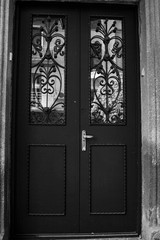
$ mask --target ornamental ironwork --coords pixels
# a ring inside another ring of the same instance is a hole
[[[124,43],[122,30],[122,20],[100,19],[91,19],[91,30],[90,34],[91,38],[90,51],[90,62],[91,68],[90,72],[91,82],[91,124],[108,124],[106,125],[125,124],[125,114],[124,77]]]
[[[65,122],[65,18],[61,17],[47,16],[35,16],[33,19],[32,34],[32,44],[31,77],[30,118],[30,123],[35,124],[48,124],[63,125]]]

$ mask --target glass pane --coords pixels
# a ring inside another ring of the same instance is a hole
[[[116,124],[124,124],[125,122],[124,90],[124,49],[122,27],[122,20],[104,19],[97,19],[93,18],[91,21],[91,28],[90,35],[91,41],[90,60],[91,70],[90,68],[91,88],[91,124],[105,124],[109,125]]]
[[[31,71],[31,89],[30,116],[30,123],[37,124],[53,124],[60,125],[65,123],[65,20],[63,17],[45,16],[36,16],[33,18],[32,33],[32,48]]]

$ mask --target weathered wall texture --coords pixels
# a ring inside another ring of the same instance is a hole
[[[143,239],[150,239],[156,231],[160,230],[160,1],[156,0],[152,1],[148,0],[141,1],[140,14],[140,40],[141,60],[140,58],[142,75],[141,78],[141,94],[142,124],[142,235]],[[157,239],[160,239],[158,236]]]
[[[140,238],[144,240],[156,239],[160,239],[160,0],[141,0],[139,6],[139,33],[140,45],[141,95],[142,128],[141,130],[142,136],[142,233]],[[9,217],[9,209],[10,183],[9,185],[10,167],[9,153],[10,145],[10,122],[11,116],[10,112],[11,106],[11,102],[9,97],[11,92],[11,63],[8,58],[11,45],[13,22],[13,14],[14,4],[11,8],[10,13],[10,32],[9,29],[9,2],[11,7],[15,0],[0,0],[0,240],[4,239],[8,239]],[[104,0],[104,2],[121,3],[134,3],[139,1],[137,0]],[[77,1],[90,2],[96,2],[91,0],[79,0]],[[138,238],[132,238],[133,240]]]
[[[6,158],[5,154],[6,148],[5,149],[6,131],[6,89],[8,62],[8,28],[9,24],[8,20],[9,16],[9,0],[1,0],[0,3],[0,239],[4,239],[3,238],[5,231],[5,226],[4,228],[5,220],[4,222],[5,216],[5,211],[6,201],[6,184],[5,179],[6,173],[5,175],[6,169]]]

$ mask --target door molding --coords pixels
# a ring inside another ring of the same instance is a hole
[[[147,240],[154,238],[158,234],[160,222],[160,186],[159,182],[160,176],[160,154],[159,150],[160,136],[159,130],[160,128],[160,110],[159,106],[160,102],[160,98],[159,94],[160,88],[160,60],[159,41],[160,35],[159,26],[160,22],[159,18],[160,2],[157,0],[153,1],[147,0],[141,0],[139,4],[139,38],[140,46],[141,94],[141,118],[142,122],[141,129],[141,134],[142,150],[141,152],[142,166],[142,229],[141,238]],[[12,43],[13,23],[15,7],[15,1],[10,0],[0,0],[1,11],[0,20],[0,43],[0,73],[1,77],[0,90],[0,144],[0,222],[0,240],[5,239],[9,239],[10,217],[10,195],[11,189],[10,185],[11,175],[10,169],[11,169],[10,143],[11,129],[11,107],[12,103],[11,94],[12,68],[11,52],[13,51]],[[118,1],[114,0],[98,1],[95,2],[130,4],[138,4],[139,0],[122,0]],[[91,2],[86,0],[82,1],[83,2]]]

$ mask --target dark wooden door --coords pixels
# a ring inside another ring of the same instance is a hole
[[[126,7],[107,5],[86,5],[49,3],[33,4],[22,3],[17,6],[17,20],[15,48],[14,81],[13,95],[14,99],[14,109],[12,143],[13,147],[13,175],[14,179],[13,190],[13,203],[12,228],[13,236],[22,238],[27,236],[28,240],[32,235],[41,236],[71,237],[79,234],[86,236],[91,234],[95,237],[106,234],[115,235],[136,235],[139,231],[139,217],[140,213],[139,202],[139,183],[140,161],[139,156],[140,142],[139,93],[138,72],[136,10],[135,6]]]
[[[134,7],[106,6],[101,7],[97,6],[89,10],[82,10],[81,22],[81,53],[81,128],[86,130],[87,134],[94,137],[87,140],[87,151],[81,151],[81,169],[80,173],[81,185],[80,204],[81,208],[80,215],[81,226],[82,232],[128,232],[133,233],[138,231],[138,218],[139,214],[138,201],[140,202],[138,186],[138,176],[140,164],[139,159],[140,140],[139,95],[137,51],[136,10]],[[88,81],[88,71],[90,71],[90,81]],[[90,42],[87,45],[88,37]],[[90,20],[90,24],[85,24]],[[89,52],[88,45],[91,47]]]

